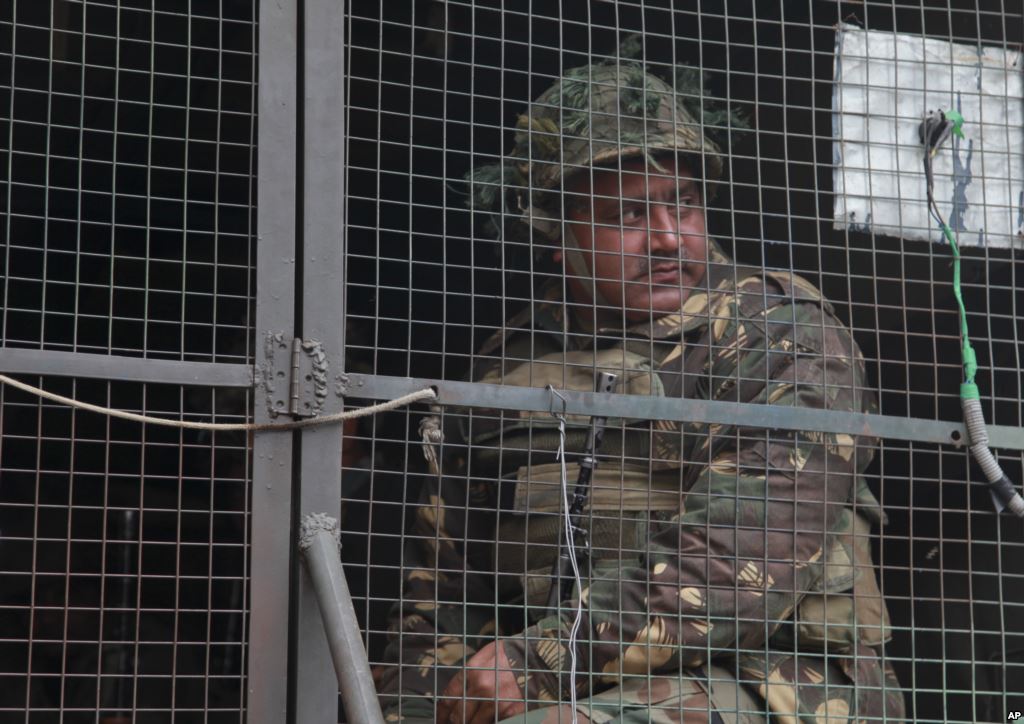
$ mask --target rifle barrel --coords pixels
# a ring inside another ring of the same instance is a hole
[[[548,613],[557,613],[560,603],[570,595],[573,582],[570,546],[576,546],[576,535],[583,532],[580,527],[583,511],[588,497],[592,479],[593,471],[597,464],[596,456],[603,441],[607,418],[603,416],[592,416],[590,430],[573,493],[573,498],[566,513],[569,517],[571,539],[565,542],[552,566],[552,584],[548,595],[547,609]],[[595,393],[612,392],[617,380],[617,374],[599,371],[595,373]],[[577,553],[577,563],[582,566],[588,559],[586,547],[582,547]]]

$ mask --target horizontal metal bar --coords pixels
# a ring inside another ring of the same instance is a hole
[[[238,387],[251,388],[253,384],[253,369],[252,365],[154,359],[76,352],[14,348],[0,348],[0,372],[13,374],[50,375],[138,382],[209,386],[214,387]]]
[[[959,422],[768,405],[617,394],[603,394],[558,390],[564,401],[566,414],[596,415],[623,418],[680,421],[792,430],[814,430],[822,432],[877,436],[884,439],[945,444],[960,446],[966,439],[965,426]],[[350,398],[389,399],[429,386],[435,387],[439,393],[435,404],[540,412],[549,412],[556,401],[546,389],[429,379],[350,374],[346,395]],[[1024,450],[1024,428],[1004,426],[988,426],[991,447],[1011,450]]]

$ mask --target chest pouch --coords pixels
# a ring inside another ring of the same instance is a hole
[[[651,472],[647,466],[620,465],[605,461],[595,469],[581,527],[587,532],[593,568],[606,568],[603,562],[637,559],[647,546],[649,513],[653,511],[679,512],[681,504],[681,471],[676,469]],[[513,574],[520,580],[525,601],[531,606],[545,606],[552,581],[551,571],[564,525],[560,481],[560,465],[555,463],[520,468],[517,475],[513,509],[500,514],[495,555],[497,570],[504,575]],[[571,489],[574,468],[569,465]]]

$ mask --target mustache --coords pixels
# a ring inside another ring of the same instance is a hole
[[[660,264],[670,263],[681,266],[695,260],[695,257],[684,248],[680,247],[677,253],[670,253],[662,251],[652,253],[637,260],[638,276],[649,274],[652,268]]]

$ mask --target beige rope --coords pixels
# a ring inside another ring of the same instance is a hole
[[[131,421],[177,428],[213,431],[285,431],[327,425],[394,409],[428,399],[436,399],[437,393],[431,388],[425,388],[392,400],[365,407],[318,417],[280,423],[212,423],[184,421],[148,416],[100,406],[76,400],[35,387],[0,374],[0,382],[46,399],[73,407]]]

